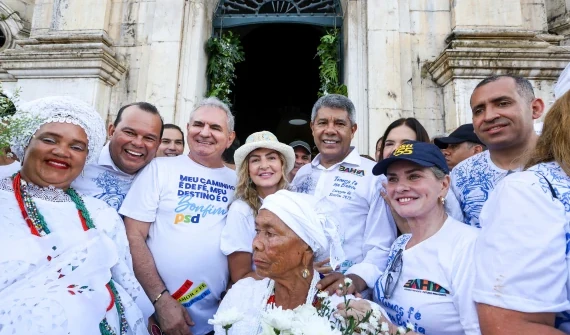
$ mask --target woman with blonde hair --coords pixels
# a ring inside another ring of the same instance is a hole
[[[507,328],[512,334],[557,334],[570,333],[570,148],[570,91],[558,99],[546,115],[542,132],[523,172],[511,174],[502,180],[490,195],[480,214],[480,222],[484,228],[476,245],[475,262],[477,272],[473,294],[478,310],[481,329],[484,334],[504,334]]]
[[[265,197],[288,187],[287,175],[293,169],[295,161],[295,154],[291,147],[278,141],[275,135],[267,131],[252,133],[246,140],[246,143],[235,151],[234,158],[238,179],[234,202],[231,204],[221,238],[221,248],[223,253],[228,256],[228,261],[231,279],[233,283],[245,277],[260,278],[255,274],[252,262],[252,243],[255,236],[255,219]]]

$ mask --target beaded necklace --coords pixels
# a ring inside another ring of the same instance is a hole
[[[22,215],[28,226],[32,234],[36,236],[44,236],[50,233],[49,229],[43,215],[39,212],[35,203],[27,191],[27,183],[21,179],[20,173],[16,173],[13,178],[13,185],[14,193]],[[126,335],[128,325],[126,319],[122,302],[113,282],[111,281],[106,285],[112,300],[107,308],[107,312],[115,306],[119,315],[120,323],[120,335]],[[84,231],[95,228],[95,227],[88,211],[82,199],[74,189],[68,188],[65,192],[71,199],[75,203]],[[99,323],[99,328],[102,335],[117,335],[109,324],[105,318]]]

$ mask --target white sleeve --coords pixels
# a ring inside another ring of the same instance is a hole
[[[508,176],[502,180],[491,194],[483,207],[480,218],[483,228],[475,248],[476,279],[473,296],[476,302],[525,313],[558,312],[570,309],[567,286],[569,274],[566,257],[567,241],[565,228],[566,224],[564,205],[558,200],[553,198],[548,189],[542,189],[540,179],[533,175],[531,181],[528,176],[533,172],[521,172]],[[523,179],[522,173],[526,175],[527,179]]]
[[[450,216],[456,220],[463,223],[464,222],[464,218],[463,211],[462,211],[458,200],[450,186],[450,188],[445,198],[446,202],[445,203],[445,209],[448,215]]]
[[[458,189],[456,184],[457,176],[456,170],[452,170],[450,174],[450,188],[446,197],[446,201],[453,203],[445,206],[447,211],[448,209],[448,214],[457,220],[465,223],[465,214],[462,207],[461,203],[460,190]],[[460,211],[456,214],[451,215],[453,214],[449,212],[457,213],[455,211]],[[459,215],[459,218],[454,217]]]
[[[475,301],[473,301],[472,294],[475,278],[475,267],[473,263],[473,258],[476,240],[475,238],[466,241],[460,248],[455,248],[453,257],[452,280],[453,302],[459,314],[460,321],[466,335],[481,335]]]
[[[377,177],[376,184],[372,202],[367,216],[362,249],[363,247],[363,252],[364,258],[361,262],[350,267],[345,274],[356,274],[364,280],[369,288],[373,288],[377,279],[379,278],[387,262],[389,252],[393,243],[396,238],[396,227],[389,218],[388,214],[390,210],[380,194],[381,180]]]
[[[238,207],[241,204],[235,203],[231,205],[227,215],[225,225],[222,231],[220,245],[221,250],[226,256],[236,252],[246,252],[251,253],[253,252],[252,243],[255,236],[255,230],[253,213],[250,215],[245,215],[240,211]]]
[[[138,174],[125,198],[119,211],[120,214],[138,221],[153,223],[156,218],[156,214],[160,200],[160,192],[159,171],[157,163],[157,160],[153,160],[144,168]]]

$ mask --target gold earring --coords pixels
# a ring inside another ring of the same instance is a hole
[[[445,205],[445,201],[446,201],[444,197],[442,195],[441,197],[440,195],[439,200],[443,206]]]
[[[302,277],[306,279],[307,277],[308,279],[309,274],[310,274],[308,269],[306,267],[302,272]]]

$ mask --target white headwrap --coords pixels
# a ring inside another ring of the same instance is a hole
[[[345,256],[342,246],[342,233],[339,232],[340,227],[335,217],[335,209],[333,204],[325,198],[320,200],[311,195],[297,193],[285,190],[281,190],[268,196],[263,200],[263,204],[260,209],[267,209],[276,215],[306,243],[311,247],[316,261],[321,261],[330,258],[331,267],[334,269],[345,260]]]
[[[69,123],[77,125],[85,130],[88,140],[88,152],[86,164],[95,161],[99,154],[106,140],[106,133],[105,124],[101,117],[93,107],[87,103],[78,99],[66,96],[56,96],[43,98],[31,101],[22,105],[14,116],[15,118],[22,117],[30,119],[25,130],[12,138],[11,145],[11,151],[21,160],[23,159],[25,150],[36,131],[44,124],[57,122],[64,123]]]

